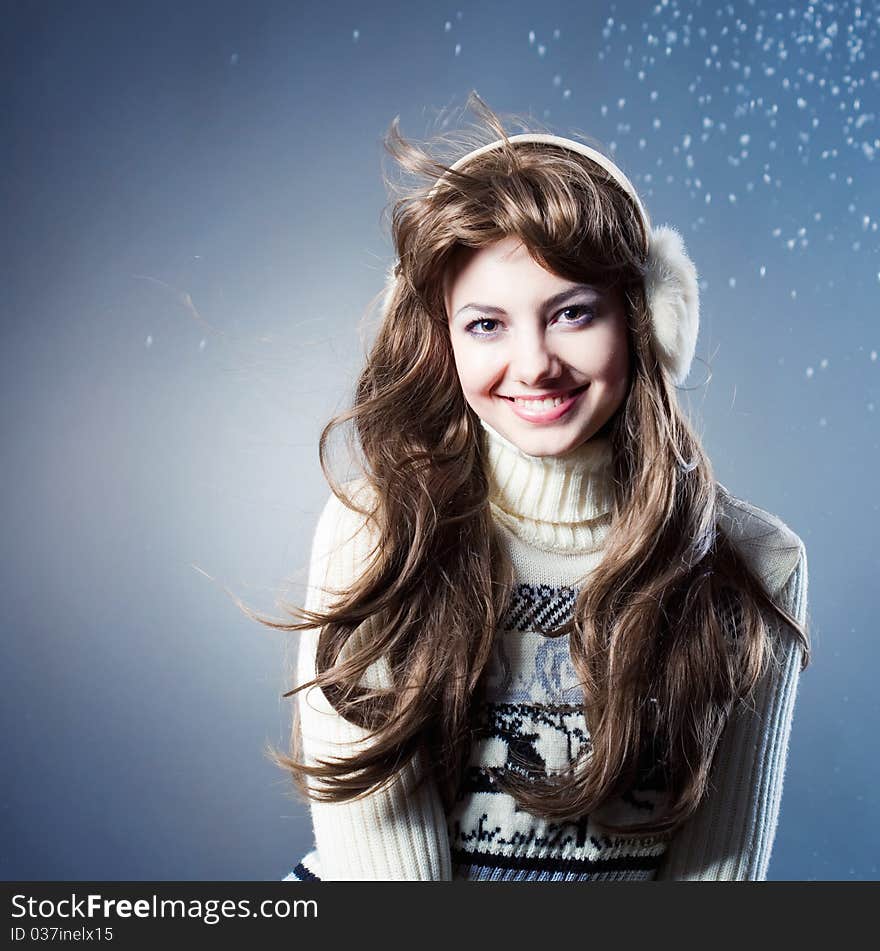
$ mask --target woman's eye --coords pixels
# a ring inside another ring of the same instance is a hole
[[[595,312],[592,307],[582,306],[571,306],[560,312],[560,316],[567,313],[582,314],[585,316],[579,320],[567,321],[573,323],[587,323],[595,317]]]
[[[497,320],[490,318],[486,318],[473,321],[466,326],[466,331],[475,335],[476,336],[491,336],[495,331],[490,331],[486,333],[479,332],[475,333],[473,328],[481,325],[490,324],[498,324]]]

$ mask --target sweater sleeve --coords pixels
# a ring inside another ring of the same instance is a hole
[[[801,661],[801,646],[792,628],[777,621],[770,632],[778,638],[779,664],[770,663],[756,689],[753,705],[738,704],[721,737],[712,771],[711,787],[697,810],[674,835],[655,880],[718,880],[765,881],[778,820],[786,761]],[[782,603],[803,625],[806,620],[808,579],[806,553],[802,543],[796,567],[782,589]]]
[[[445,814],[435,784],[428,780],[414,795],[411,789],[425,764],[420,752],[402,767],[399,783],[356,801],[329,803],[308,801],[323,880],[451,880],[451,862]],[[310,610],[325,610],[335,599],[333,591],[344,591],[357,577],[369,548],[362,516],[345,507],[332,492],[320,515],[313,540],[305,605]],[[313,686],[296,695],[302,733],[302,756],[310,766],[318,760],[345,757],[363,746],[367,731],[338,715],[319,687]],[[314,678],[318,629],[301,631],[297,661],[297,681],[299,685]],[[388,683],[387,664],[371,667],[366,674],[375,683]],[[308,778],[310,789],[322,788],[318,779]]]

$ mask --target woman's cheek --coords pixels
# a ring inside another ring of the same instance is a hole
[[[585,369],[592,369],[594,375],[609,378],[617,378],[621,373],[628,371],[628,351],[626,337],[618,331],[616,327],[609,322],[593,339],[589,354],[585,358],[586,362]]]
[[[475,396],[486,395],[493,387],[499,371],[497,357],[479,350],[474,347],[464,347],[459,356],[458,367],[460,380],[465,391]]]

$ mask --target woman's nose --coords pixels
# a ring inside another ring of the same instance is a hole
[[[531,335],[520,343],[512,360],[511,370],[512,376],[527,386],[538,386],[542,380],[555,378],[559,373],[560,361],[552,349],[548,347],[544,339]]]

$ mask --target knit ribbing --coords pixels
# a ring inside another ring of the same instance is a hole
[[[539,457],[527,454],[482,419],[485,435],[486,469],[489,481],[490,499],[494,515],[519,538],[543,551],[563,553],[586,553],[600,548],[610,526],[613,503],[613,460],[610,439],[607,435],[595,436],[564,455]]]

